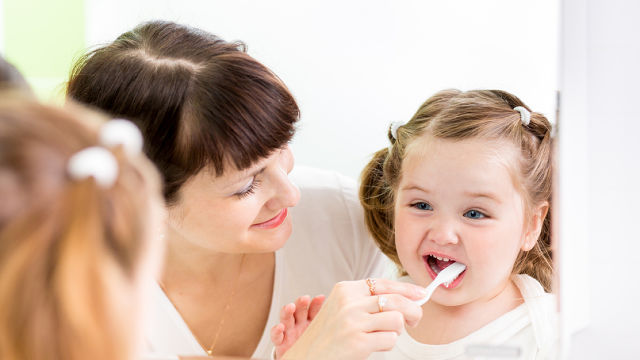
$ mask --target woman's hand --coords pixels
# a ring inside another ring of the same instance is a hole
[[[425,295],[422,288],[411,284],[382,279],[377,279],[373,289],[374,296],[370,292],[371,288],[365,280],[341,282],[335,285],[331,293],[315,318],[293,346],[284,355],[282,359],[365,359],[373,352],[390,350],[395,344],[397,337],[404,328],[405,323],[409,326],[416,326],[422,315],[422,308],[411,301],[420,299]],[[384,304],[381,312],[379,305]]]
[[[271,330],[271,339],[275,347],[275,358],[280,359],[287,350],[295,343],[318,313],[325,299],[324,295],[317,296],[312,299],[307,295],[298,298],[294,303],[287,304],[282,308],[280,316],[280,323],[274,326]]]

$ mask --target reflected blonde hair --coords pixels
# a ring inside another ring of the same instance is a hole
[[[133,334],[129,332],[135,278],[142,255],[147,248],[149,214],[152,196],[160,197],[159,178],[149,162],[142,157],[128,158],[121,148],[111,149],[119,164],[119,173],[115,184],[109,189],[100,188],[92,178],[73,182],[67,175],[66,166],[68,159],[79,150],[98,145],[97,127],[105,120],[102,116],[73,105],[63,108],[50,107],[16,95],[1,94],[0,99],[0,214],[0,310],[0,358],[37,360],[126,359],[131,357]]]
[[[436,138],[458,140],[480,137],[490,140],[506,140],[520,150],[519,162],[514,165],[515,183],[524,197],[526,214],[535,206],[548,201],[549,209],[544,219],[540,235],[532,249],[528,251],[521,251],[514,264],[513,274],[529,274],[539,281],[546,291],[550,291],[553,271],[552,266],[551,236],[552,152],[551,123],[540,113],[532,112],[529,125],[525,126],[520,119],[520,113],[512,108],[519,106],[529,109],[521,100],[508,92],[497,90],[479,90],[464,92],[457,90],[445,90],[437,93],[422,104],[410,121],[397,130],[397,141],[389,131],[390,148],[378,150],[361,174],[360,200],[365,210],[365,220],[369,230],[380,249],[397,265],[401,273],[406,275],[397,254],[393,224],[395,194],[402,172],[402,161],[406,156],[407,146],[427,133]]]

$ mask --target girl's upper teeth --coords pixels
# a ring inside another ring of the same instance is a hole
[[[450,259],[445,257],[441,257],[433,255],[430,255],[441,261],[449,261]]]

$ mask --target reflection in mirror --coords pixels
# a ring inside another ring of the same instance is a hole
[[[264,5],[237,3],[176,4],[155,1],[153,7],[144,2],[128,4],[126,13],[120,6],[94,2],[89,7],[88,42],[92,44],[108,42],[147,18],[175,19],[214,33],[227,40],[239,39],[247,43],[249,54],[273,70],[289,87],[300,107],[302,116],[291,146],[298,164],[337,171],[357,179],[374,152],[389,147],[388,129],[390,122],[408,122],[422,103],[442,89],[501,89],[519,97],[523,102],[509,101],[503,111],[516,124],[521,115],[514,107],[524,104],[533,114],[532,136],[542,142],[549,125],[542,126],[542,115],[552,124],[555,120],[557,29],[557,4],[553,2],[534,2],[493,1],[490,5],[474,1],[442,3],[416,1],[399,4],[371,4],[365,1],[309,3],[279,1]],[[407,157],[405,179],[413,179],[415,183],[398,182],[396,210],[396,258],[410,277],[401,279],[424,285],[452,259],[467,263],[468,269],[448,291],[459,294],[448,300],[445,289],[439,289],[424,309],[424,319],[440,319],[451,332],[434,331],[421,324],[407,332],[418,343],[442,345],[469,336],[493,321],[508,315],[526,322],[524,314],[530,303],[512,300],[529,287],[524,279],[521,283],[508,282],[507,290],[511,296],[502,298],[504,306],[486,307],[461,321],[445,320],[444,312],[465,308],[456,305],[488,297],[516,261],[518,249],[536,249],[536,233],[547,231],[543,220],[549,209],[543,201],[511,211],[506,210],[520,194],[504,174],[510,174],[514,167],[510,162],[521,145],[502,144],[482,139],[469,139],[462,143],[425,137],[415,140],[413,155]],[[507,354],[527,354],[525,338],[538,335],[511,329],[502,331],[500,342],[489,336],[469,339],[468,357],[484,356],[492,351]],[[447,237],[452,231],[445,222],[430,229],[417,226],[429,217],[420,212],[439,214],[440,208],[459,212],[462,219],[458,247],[446,243],[458,241]],[[202,341],[194,341],[196,349],[205,348],[218,330],[219,317],[211,316],[212,326],[197,326],[197,314],[190,315],[178,298],[169,296],[189,326],[194,326]],[[302,191],[300,204],[291,210],[295,235],[308,229],[295,222],[306,202],[314,199],[308,190],[316,185],[306,176],[297,176],[293,174]],[[295,291],[285,291],[270,301],[278,309],[304,295],[330,294],[331,286],[324,285]],[[462,185],[481,180],[489,181],[484,189],[469,189],[482,195],[468,204],[451,189],[452,184],[460,185],[457,191],[467,190]],[[525,212],[527,223],[535,224],[526,235],[515,237],[497,224],[517,224],[518,213],[524,229]],[[309,261],[308,275],[296,279],[320,285],[320,271]],[[389,261],[386,267],[386,277],[396,277],[396,266]],[[508,247],[499,242],[497,230],[514,241]],[[279,320],[271,314],[264,327],[266,334]],[[222,330],[221,341],[229,341],[230,327]],[[523,263],[522,273],[535,274],[536,270]],[[419,242],[426,234],[434,238],[433,243]],[[538,279],[537,283],[550,290],[550,282]],[[407,137],[407,128],[400,127],[399,136]],[[475,290],[465,293],[460,289],[473,285]],[[238,310],[231,307],[229,314],[240,317]],[[290,239],[284,249],[288,251],[294,239]],[[556,334],[551,325],[543,330]],[[226,297],[222,297],[220,307],[224,308]],[[504,321],[493,326],[508,326]]]
[[[557,3],[551,2],[478,1],[377,3],[362,1],[303,2],[286,0],[265,3],[144,1],[110,2],[86,0],[86,45],[107,44],[147,19],[160,18],[194,26],[230,41],[238,39],[248,44],[248,58],[238,48],[224,48],[236,57],[228,63],[215,54],[197,57],[213,48],[211,36],[177,26],[129,33],[127,46],[148,35],[159,42],[176,36],[170,46],[152,47],[150,40],[117,60],[133,62],[108,72],[115,59],[91,66],[91,58],[82,58],[69,86],[69,97],[136,121],[143,130],[149,155],[172,186],[164,190],[169,212],[165,271],[151,292],[147,340],[149,359],[162,355],[234,355],[261,358],[275,357],[304,357],[310,349],[325,351],[318,343],[343,352],[324,358],[389,358],[460,358],[553,356],[557,337],[551,279],[548,218],[554,210],[550,197],[551,129],[555,112],[557,40]],[[453,261],[463,263],[467,269],[445,287],[440,286],[422,308],[412,302],[421,297],[409,283],[425,286]],[[227,151],[203,157],[217,172],[188,163],[204,153],[201,149]],[[363,217],[354,181],[365,168],[360,198],[366,209]],[[355,346],[348,334],[367,334],[366,346]],[[190,117],[159,116],[188,106]],[[217,97],[219,86],[243,90]],[[178,93],[178,83],[188,89],[180,99],[168,95]],[[373,336],[374,331],[393,338],[390,344]],[[229,169],[220,159],[227,155],[236,163]],[[253,134],[256,138],[233,141],[238,134]],[[379,160],[389,168],[382,179]],[[299,190],[284,175],[290,173]],[[176,117],[188,125],[176,126]],[[399,312],[407,324],[397,322]],[[135,74],[130,80],[125,69]]]

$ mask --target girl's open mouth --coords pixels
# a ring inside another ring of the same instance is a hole
[[[439,272],[456,262],[455,260],[442,256],[435,254],[428,254],[423,257],[427,271],[432,278],[435,279]],[[451,282],[447,284],[441,285],[447,289],[452,289],[458,286],[461,282],[463,278],[466,273],[466,269],[461,273]]]

